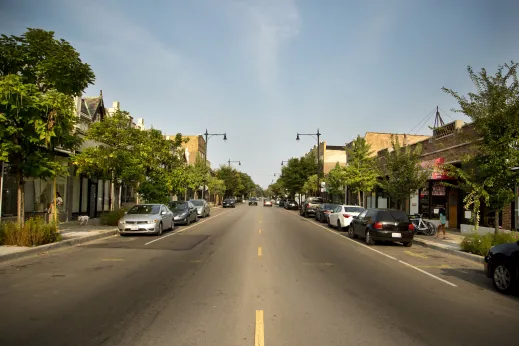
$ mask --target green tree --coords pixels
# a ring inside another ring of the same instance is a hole
[[[311,175],[304,184],[302,190],[303,193],[307,194],[316,195],[318,191],[317,190],[317,174],[313,174],[315,175]]]
[[[359,203],[361,203],[361,192],[367,192],[371,191],[376,187],[379,174],[375,160],[372,156],[371,147],[362,136],[358,136],[352,143],[351,147],[347,146],[346,148],[347,160],[347,165],[344,170],[345,180],[346,183],[353,193],[357,194]]]
[[[330,170],[325,179],[329,193],[334,194],[339,194],[344,191],[344,187],[346,184],[346,175],[345,168],[340,166],[341,165],[337,162],[335,167],[331,170]]]
[[[147,156],[147,151],[142,152],[144,144],[143,143],[144,134],[141,134],[139,129],[134,128],[131,123],[128,112],[118,110],[111,116],[106,118],[102,121],[91,124],[86,134],[86,138],[96,142],[97,146],[85,148],[82,152],[77,154],[72,160],[77,167],[77,172],[92,177],[96,177],[104,179],[110,179],[119,187],[125,184],[136,188],[140,182],[144,181],[148,172],[147,165],[142,161],[142,156]]]
[[[234,196],[239,186],[238,182],[236,178],[236,170],[233,168],[225,165],[221,165],[219,169],[216,170],[216,174],[217,178],[224,181],[226,189],[225,193],[225,197]]]
[[[397,202],[397,207],[401,209],[405,200],[419,189],[424,187],[430,176],[430,170],[422,168],[420,164],[421,160],[420,156],[422,151],[421,145],[416,146],[413,151],[409,146],[401,147],[398,138],[392,137],[392,150],[386,153],[384,162],[381,166],[382,177],[380,185],[388,194],[392,198]]]
[[[511,169],[519,166],[519,85],[517,73],[518,64],[513,62],[499,66],[495,75],[489,75],[485,69],[476,74],[470,66],[466,69],[478,92],[470,92],[465,97],[450,89],[444,88],[441,89],[455,98],[461,108],[454,111],[463,113],[471,119],[476,132],[482,140],[476,143],[477,150],[469,159],[470,164],[475,168],[474,174],[466,175],[461,170],[450,167],[450,172],[464,182],[469,191],[477,198],[484,198],[495,213],[495,231],[499,230],[499,212],[513,201],[515,197],[514,188],[519,182],[519,177],[516,171]],[[479,203],[473,205],[479,208]],[[478,227],[479,217],[476,223]]]
[[[24,220],[24,184],[27,177],[49,178],[61,174],[67,174],[66,168],[56,161],[54,148],[58,147],[68,150],[74,150],[81,141],[73,135],[74,123],[76,119],[72,97],[80,94],[88,85],[93,83],[95,77],[89,65],[82,62],[77,51],[65,40],[54,39],[54,32],[29,28],[22,36],[0,36],[0,160],[8,162],[15,174],[17,182],[18,208],[17,220],[21,225]]]
[[[212,194],[218,195],[222,195],[224,194],[226,190],[225,181],[213,176],[209,176],[207,183],[209,190]]]
[[[195,193],[195,198],[198,198],[198,194],[203,186],[205,181],[207,183],[208,178],[209,174],[209,168],[204,160],[198,153],[196,159],[196,160],[194,165],[187,167],[187,171],[189,176],[189,181],[188,185]]]

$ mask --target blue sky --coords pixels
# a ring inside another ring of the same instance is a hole
[[[443,120],[464,119],[463,115],[449,112],[457,104],[441,90],[442,85],[464,93],[474,90],[466,72],[466,65],[494,71],[499,64],[519,59],[517,36],[519,32],[519,2],[501,0],[487,1],[473,0],[403,1],[289,0],[177,0],[140,1],[118,0],[51,0],[47,1],[5,0],[0,3],[0,34],[20,34],[29,26],[55,31],[57,37],[66,39],[80,52],[83,60],[91,65],[96,75],[96,83],[85,92],[94,97],[102,89],[106,106],[116,100],[136,118],[143,117],[146,124],[167,133],[202,134],[206,128],[211,132],[228,132],[227,144],[217,137],[209,140],[208,157],[214,166],[225,163],[229,159],[242,161],[240,169],[251,175],[256,182],[266,187],[280,169],[280,161],[303,155],[316,143],[311,137],[303,137],[299,143],[295,141],[296,133],[315,133],[318,127],[329,145],[340,145],[367,131],[408,133],[437,105],[446,112]],[[425,125],[418,133],[426,135],[429,131]]]

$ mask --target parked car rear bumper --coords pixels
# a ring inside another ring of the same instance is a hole
[[[397,232],[389,231],[373,230],[372,233],[372,240],[383,241],[405,242],[410,242],[412,241],[414,237],[414,233],[402,232],[400,232],[401,236],[402,237],[393,237],[392,233],[399,233]]]

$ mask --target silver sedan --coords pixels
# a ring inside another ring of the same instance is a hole
[[[122,236],[126,234],[152,234],[161,235],[164,229],[173,229],[174,227],[173,214],[166,205],[160,204],[140,204],[132,207],[118,222],[119,234]]]
[[[196,207],[198,216],[201,217],[206,217],[210,216],[210,207],[208,203],[203,199],[194,199],[189,201]]]

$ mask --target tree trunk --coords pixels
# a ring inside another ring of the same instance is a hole
[[[495,223],[494,227],[495,233],[495,235],[497,235],[499,230],[499,210],[495,210],[495,220],[494,224]]]
[[[358,205],[362,207],[361,198],[361,191],[358,191],[357,194],[358,201]]]
[[[16,172],[17,194],[17,222],[21,225],[23,226],[24,222],[24,185],[23,180],[22,173],[21,169],[17,168]]]
[[[118,202],[118,209],[121,209],[122,195],[122,188],[123,186],[122,181],[121,184],[119,184]]]

